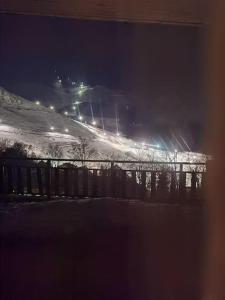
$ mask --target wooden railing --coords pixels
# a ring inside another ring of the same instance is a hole
[[[39,196],[49,199],[57,197],[69,197],[73,198],[80,197],[105,197],[120,198],[141,199],[147,201],[167,202],[196,201],[204,199],[204,190],[206,169],[206,165],[202,163],[188,163],[174,162],[170,163],[166,162],[125,161],[92,160],[46,159],[0,159],[0,196]]]

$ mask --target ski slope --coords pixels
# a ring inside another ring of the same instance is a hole
[[[191,162],[205,162],[206,158],[205,154],[186,152],[170,152],[156,149],[115,134],[110,132],[103,131],[93,126],[73,120],[62,114],[57,113],[49,108],[39,105],[8,92],[4,88],[0,88],[0,139],[8,139],[13,142],[16,141],[24,143],[28,145],[32,145],[37,156],[44,157],[49,144],[56,144],[62,147],[64,158],[71,158],[71,145],[79,142],[79,137],[85,138],[98,153],[97,159],[113,159],[136,160],[170,161]]]

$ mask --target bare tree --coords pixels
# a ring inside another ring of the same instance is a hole
[[[90,145],[87,139],[80,136],[79,137],[79,143],[73,144],[72,145],[72,153],[71,153],[74,159],[85,160],[92,159],[97,156],[97,151],[92,147]]]
[[[46,154],[47,156],[51,156],[53,158],[62,158],[63,156],[63,151],[61,147],[59,145],[55,144],[49,144],[47,149]]]
[[[5,150],[11,146],[12,146],[12,144],[9,139],[1,139],[0,142],[0,152],[4,152]]]

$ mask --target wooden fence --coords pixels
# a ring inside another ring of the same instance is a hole
[[[204,191],[206,168],[205,164],[201,163],[182,163],[126,161],[90,160],[85,161],[77,160],[65,160],[39,159],[0,159],[0,194],[2,197],[7,196],[41,196],[47,199],[58,197],[69,197],[73,198],[92,197],[96,198],[101,197],[140,199],[147,201],[167,202],[194,201],[202,200],[204,197]]]

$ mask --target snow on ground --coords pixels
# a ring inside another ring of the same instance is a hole
[[[180,152],[171,152],[165,151],[141,144],[134,141],[110,132],[104,132],[96,127],[73,120],[62,114],[57,113],[49,108],[34,103],[8,92],[4,89],[0,87],[0,138],[12,141],[18,141],[33,146],[36,154],[43,157],[49,144],[56,144],[63,147],[64,154],[64,158],[71,158],[70,150],[72,144],[79,143],[79,137],[83,137],[89,142],[92,147],[96,149],[99,155],[96,159],[113,159],[136,160],[172,161],[189,162],[205,162],[206,156],[200,153]]]

